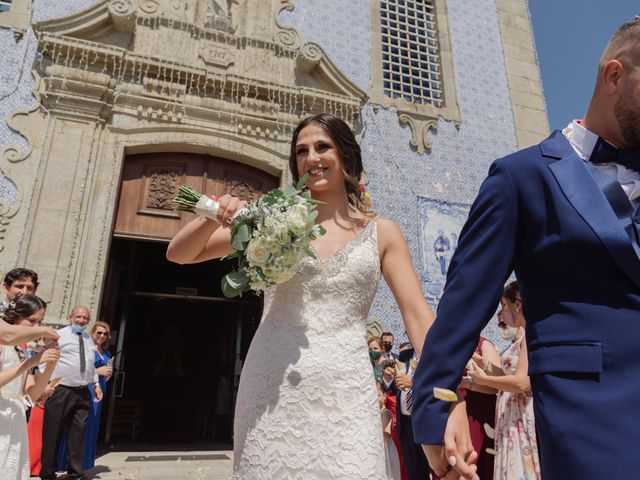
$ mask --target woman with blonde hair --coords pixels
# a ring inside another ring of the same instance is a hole
[[[91,330],[90,334],[96,347],[95,354],[95,366],[99,379],[101,389],[106,395],[106,383],[111,377],[113,372],[112,363],[112,358],[109,348],[111,336],[111,332],[109,324],[103,321],[96,321]],[[85,434],[84,469],[89,469],[94,467],[96,455],[96,451],[99,431],[102,406],[104,402],[104,395],[102,401],[95,403],[92,395],[91,410],[87,422]],[[89,390],[93,393],[93,388]]]

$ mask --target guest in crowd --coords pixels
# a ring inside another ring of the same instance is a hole
[[[76,306],[69,317],[70,325],[59,330],[60,359],[54,373],[54,377],[61,377],[61,382],[47,402],[44,414],[42,441],[42,466],[40,477],[44,480],[55,479],[59,448],[62,437],[67,431],[68,464],[67,479],[83,478],[84,438],[85,430],[91,407],[91,395],[87,387],[94,389],[94,402],[101,402],[102,392],[94,364],[95,357],[93,340],[85,328],[90,319],[88,307]]]
[[[90,333],[95,345],[95,357],[94,366],[98,375],[100,387],[104,395],[106,391],[106,382],[111,378],[113,371],[109,346],[111,337],[111,333],[109,324],[103,321],[96,321],[92,328]],[[94,468],[97,451],[97,445],[103,401],[95,401],[95,397],[92,385],[88,387],[91,397],[91,406],[84,437],[84,454],[83,467],[85,471]],[[67,471],[67,443],[65,438],[62,438],[59,454],[59,471]]]
[[[390,332],[383,332],[381,336],[384,354],[384,358],[388,360],[394,360],[399,356],[394,352],[392,350],[394,346],[395,342],[394,335]]]
[[[23,268],[14,268],[5,275],[2,286],[3,294],[3,298],[0,302],[0,312],[4,310],[15,298],[19,294],[35,294],[38,284],[38,276],[34,271]],[[40,326],[32,327],[27,327],[20,325],[12,325],[0,319],[0,345],[21,345],[28,341],[40,338],[51,340],[58,340],[58,334],[55,330],[49,327]]]
[[[474,449],[478,454],[477,465],[477,474],[481,480],[492,480],[494,471],[494,440],[487,430],[493,431],[495,425],[496,397],[497,389],[484,385],[480,385],[473,382],[473,377],[468,375],[468,371],[466,371],[460,386],[460,391],[466,402],[471,438]],[[481,336],[473,356],[474,367],[479,366],[485,371],[495,372],[488,366],[493,365],[501,365],[500,356],[492,342]],[[501,369],[495,368],[502,373]]]
[[[44,391],[59,358],[59,352],[53,343],[49,348],[43,347],[34,355],[27,359],[23,348],[7,346],[0,347],[0,477],[4,480],[23,480],[29,478],[28,434],[25,413],[25,403],[30,404],[29,399],[38,399]],[[30,328],[38,327],[44,318],[46,303],[36,295],[24,294],[14,298],[0,315],[8,323]],[[45,364],[44,372],[40,374],[35,367],[40,364]]]
[[[510,345],[501,357],[501,369],[494,364],[480,365],[473,361],[468,373],[474,386],[487,386],[498,390],[496,410],[495,444],[497,452],[494,468],[493,480],[540,480],[541,476],[536,436],[530,380],[527,374],[528,366],[527,351],[524,328],[525,324],[518,284],[514,281],[505,287],[501,300],[502,309],[499,318],[499,326],[502,337],[511,341]],[[489,374],[486,370],[495,371],[500,374]]]
[[[392,414],[385,406],[385,394],[379,381],[375,383],[378,391],[384,440],[384,445],[386,468],[386,480],[402,480],[400,460],[397,448],[393,440],[394,423]]]
[[[38,286],[38,275],[32,270],[24,268],[14,268],[5,275],[2,286],[4,298],[0,302],[0,312],[8,306],[9,302],[13,301],[17,295],[24,294],[35,294]]]
[[[29,456],[31,477],[39,477],[41,469],[42,441],[42,434],[44,415],[44,406],[47,399],[53,394],[55,387],[48,385],[39,399],[34,404],[29,415],[27,428],[28,432]]]
[[[91,329],[91,336],[96,347],[94,364],[99,380],[100,388],[104,395],[106,391],[106,382],[109,381],[113,373],[111,355],[109,348],[111,337],[111,332],[109,324],[103,321],[97,321]],[[85,439],[84,470],[94,468],[101,413],[104,399],[96,400],[94,389],[89,387],[92,403],[86,430]]]
[[[413,403],[412,382],[413,373],[417,364],[417,354],[412,346],[403,350],[398,357],[398,362],[404,366],[396,372],[395,377],[390,381],[383,379],[383,386],[385,390],[394,394],[396,398],[396,407],[397,429],[400,442],[402,455],[408,480],[423,480],[429,477],[430,468],[421,446],[415,443],[413,437],[413,430],[411,420],[412,407]]]
[[[382,364],[383,360],[383,353],[382,342],[381,337],[375,336],[368,339],[367,343],[369,350],[369,354],[372,365],[374,369],[374,376],[377,381],[381,381],[383,376]]]

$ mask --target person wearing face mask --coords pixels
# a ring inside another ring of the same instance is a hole
[[[500,335],[511,343],[500,358],[501,366],[490,362],[479,364],[476,359],[471,360],[467,373],[473,385],[493,388],[497,390],[495,437],[495,448],[497,452],[494,464],[494,480],[520,479],[525,480],[540,480],[541,476],[533,408],[533,399],[529,377],[527,373],[528,363],[524,329],[525,323],[519,289],[517,282],[512,282],[504,288],[501,300],[502,309],[498,316]]]
[[[383,332],[381,336],[382,342],[382,346],[384,354],[384,358],[388,360],[394,360],[398,358],[398,355],[392,351],[395,341],[394,335],[390,332]]]
[[[369,351],[369,355],[372,365],[374,369],[374,376],[377,381],[381,381],[383,377],[382,360],[383,362],[383,347],[381,337],[375,336],[369,338],[367,343]]]
[[[95,358],[95,345],[86,328],[90,320],[89,309],[84,306],[76,306],[69,317],[70,325],[59,330],[60,359],[53,374],[53,378],[61,377],[60,383],[45,404],[42,437],[42,449],[40,479],[56,479],[57,462],[57,454],[63,435],[67,432],[68,467],[66,479],[83,478],[84,436],[91,405],[91,395],[88,387],[93,389],[95,403],[102,401],[102,391],[94,364]]]

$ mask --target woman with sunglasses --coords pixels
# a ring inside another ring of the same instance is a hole
[[[113,373],[111,354],[109,350],[110,338],[111,333],[109,324],[103,321],[96,321],[91,330],[91,336],[96,346],[95,355],[95,365],[96,371],[99,376],[100,386],[103,392],[106,392],[106,383],[111,377]],[[95,463],[96,453],[102,406],[104,402],[104,396],[102,402],[94,403],[92,397],[91,410],[85,432],[85,443],[84,466],[85,470],[93,468]]]

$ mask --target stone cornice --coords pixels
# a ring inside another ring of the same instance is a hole
[[[193,102],[186,97],[201,97],[200,108],[211,108],[217,112],[237,111],[237,104],[228,96],[249,85],[249,96],[237,95],[246,107],[261,101],[273,108],[262,113],[262,117],[278,121],[297,122],[299,116],[287,114],[328,110],[339,112],[346,118],[352,118],[366,99],[366,94],[350,83],[315,44],[306,44],[292,60],[301,73],[325,77],[324,82],[334,87],[333,91],[288,83],[280,83],[231,73],[219,65],[196,67],[190,64],[134,53],[123,48],[41,31],[38,37],[40,51],[44,57],[39,74],[41,78],[37,93],[48,109],[71,109],[79,113],[103,119],[108,116],[114,103],[137,97],[136,110],[146,111],[168,103],[183,104],[188,108]],[[160,85],[161,94],[154,96],[152,91],[144,87],[154,82]],[[172,115],[170,121],[182,121],[185,116]],[[164,80],[168,84],[164,92],[161,85]],[[172,87],[175,95],[166,95]],[[282,111],[285,105],[289,111]]]

